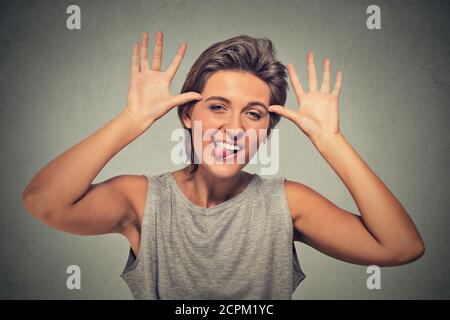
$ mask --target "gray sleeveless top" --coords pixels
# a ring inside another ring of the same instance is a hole
[[[249,184],[240,194],[212,208],[199,207],[189,200],[180,188],[171,172],[156,175],[146,175],[148,182],[148,191],[141,228],[140,250],[136,259],[131,247],[125,267],[120,276],[126,283],[135,299],[207,299],[289,299],[305,276],[300,267],[293,240],[293,225],[284,190],[284,178],[267,178],[254,174]]]

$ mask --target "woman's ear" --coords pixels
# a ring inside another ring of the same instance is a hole
[[[191,120],[190,111],[192,107],[185,107],[182,112],[182,121],[186,129],[192,129]]]

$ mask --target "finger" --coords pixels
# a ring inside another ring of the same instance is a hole
[[[152,65],[151,70],[158,71],[160,71],[161,67],[162,60],[163,40],[163,36],[162,32],[158,31],[156,35],[156,41],[155,46],[153,52]]]
[[[296,112],[292,110],[282,106],[278,105],[272,105],[268,107],[268,110],[288,119],[294,122],[296,122],[296,120],[298,116],[298,112]]]
[[[146,32],[145,31],[142,35],[141,41],[140,58],[140,71],[142,72],[146,70],[148,70],[148,33]]]
[[[166,72],[169,77],[170,81],[171,82],[174,77],[174,76],[180,65],[185,53],[187,45],[186,43],[183,43],[180,47],[170,66],[169,67]]]
[[[193,100],[198,100],[202,99],[202,98],[201,94],[194,92],[188,92],[175,96],[171,97],[169,101],[170,108],[184,104]]]
[[[318,90],[317,77],[316,72],[316,68],[314,62],[314,55],[310,50],[307,55],[307,65],[308,73],[309,87],[310,91],[316,91]]]
[[[337,74],[336,79],[335,86],[331,94],[332,96],[339,97],[341,89],[342,81],[342,76],[343,78],[342,71],[338,71]]]
[[[292,64],[288,64],[288,71],[291,83],[294,89],[298,103],[301,104],[302,97],[304,96],[304,90],[300,83],[299,79],[298,79],[296,71],[293,65]]]
[[[330,61],[329,59],[325,59],[324,62],[323,67],[324,65],[323,78],[322,83],[320,91],[328,94],[330,89]]]
[[[131,70],[132,74],[136,74],[139,73],[139,47],[137,42],[135,42],[133,43],[132,54],[132,63]]]

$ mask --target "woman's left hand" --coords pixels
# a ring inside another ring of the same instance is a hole
[[[342,80],[342,71],[338,71],[334,88],[330,94],[330,60],[325,58],[322,84],[319,90],[318,84],[313,52],[308,52],[307,57],[307,63],[309,86],[309,92],[305,92],[300,83],[293,65],[288,63],[288,71],[291,83],[294,89],[299,106],[298,110],[294,110],[281,106],[275,105],[269,106],[269,111],[276,113],[292,121],[314,142],[324,139],[328,139],[336,135],[340,134],[339,125],[339,117],[338,110],[339,98]]]

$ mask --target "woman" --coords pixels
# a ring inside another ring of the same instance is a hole
[[[214,44],[202,53],[189,72],[180,95],[170,96],[170,84],[185,54],[186,44],[182,44],[168,69],[161,72],[163,35],[158,31],[151,66],[148,60],[148,33],[143,33],[139,50],[138,42],[133,44],[131,75],[127,104],[123,111],[106,125],[47,164],[30,182],[23,193],[24,205],[31,214],[48,225],[67,232],[84,235],[119,233],[126,237],[130,244],[129,258],[121,277],[126,281],[136,299],[289,299],[304,276],[299,264],[293,241],[301,241],[334,258],[361,265],[395,266],[412,262],[424,254],[424,245],[417,229],[402,205],[348,143],[339,129],[338,102],[343,73],[338,71],[334,87],[330,92],[330,61],[325,59],[322,85],[318,86],[314,56],[310,51],[307,56],[309,92],[301,86],[293,66],[289,64],[287,70],[300,107],[296,110],[283,107],[286,100],[286,69],[275,57],[270,40],[239,36]],[[258,147],[265,137],[252,139],[241,133],[250,130],[266,130],[269,134],[281,117],[289,119],[306,135],[349,190],[360,212],[360,216],[340,208],[306,185],[283,178],[267,178],[241,171],[251,158],[251,145]],[[142,134],[176,105],[182,125],[191,133],[191,164],[180,170],[156,175],[121,175],[96,184],[91,183],[108,161],[123,148]],[[237,159],[240,154],[246,161],[227,163],[214,160]],[[201,124],[201,140],[194,129],[196,122]],[[202,155],[213,160],[198,163]],[[215,133],[204,138],[207,131]]]

